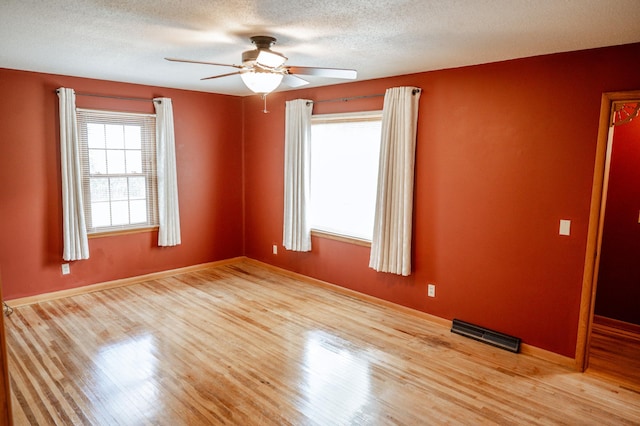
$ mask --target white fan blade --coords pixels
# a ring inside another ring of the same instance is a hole
[[[297,76],[289,74],[285,74],[282,82],[287,86],[295,88],[296,87],[300,87],[309,84],[309,82]]]
[[[316,76],[323,77],[333,78],[348,79],[357,79],[357,71],[352,69],[325,68],[311,67],[291,66],[287,66],[286,68],[289,74],[295,74]]]
[[[178,62],[200,64],[219,66],[224,66],[238,68],[242,68],[244,67],[238,65],[232,64],[226,64],[203,61],[202,61],[183,59],[169,58],[165,58],[165,60],[176,62]]]
[[[236,72],[228,73],[219,75],[202,78],[200,79],[203,80],[207,80],[224,77],[233,75],[240,74],[240,72],[238,71]]]

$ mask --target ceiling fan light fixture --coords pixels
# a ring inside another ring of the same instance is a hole
[[[245,85],[252,91],[259,94],[269,94],[279,86],[283,78],[283,74],[281,73],[263,72],[251,70],[242,71],[240,75]]]

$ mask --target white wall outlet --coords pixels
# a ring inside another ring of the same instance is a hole
[[[275,255],[279,254],[278,253],[278,246],[275,244],[273,244],[272,249],[272,253]]]
[[[428,284],[427,291],[428,298],[429,297],[435,297],[435,284]]]
[[[560,220],[560,224],[559,233],[561,235],[569,236],[570,235],[570,231],[571,221],[569,220]]]
[[[70,274],[70,265],[67,263],[61,265],[62,274],[65,275]]]

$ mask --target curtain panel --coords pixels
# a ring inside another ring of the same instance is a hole
[[[374,227],[369,266],[377,271],[407,276],[411,274],[412,217],[416,135],[420,89],[413,87],[388,88],[385,93],[383,111],[378,181]]]
[[[310,167],[311,118],[313,105],[311,101],[304,99],[299,99],[286,102],[285,127],[285,159],[284,182],[284,206],[283,245],[288,250],[305,252],[311,250],[311,233],[309,217]]]
[[[170,98],[154,98],[153,102],[156,113],[156,139],[158,202],[158,213],[159,223],[158,246],[175,246],[181,244],[181,239],[176,160],[174,126],[172,102]]]
[[[75,93],[73,89],[65,88],[59,88],[57,92],[59,99],[60,138],[61,160],[62,193],[63,229],[63,259],[67,261],[89,259],[89,251],[84,209],[80,156],[79,137],[77,125],[75,98]]]

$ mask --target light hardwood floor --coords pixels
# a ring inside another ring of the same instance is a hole
[[[578,373],[552,363],[521,354],[513,354],[451,333],[447,328],[401,310],[375,304],[300,280],[249,261],[118,288],[16,308],[6,325],[15,424],[20,425],[86,424],[105,425],[308,425],[531,424],[612,425],[637,424],[640,420],[640,393],[593,375]]]
[[[589,365],[587,373],[600,376],[608,380],[616,382],[621,386],[635,391],[640,394],[640,334],[635,330],[627,330],[596,321],[593,325],[590,346]]]

